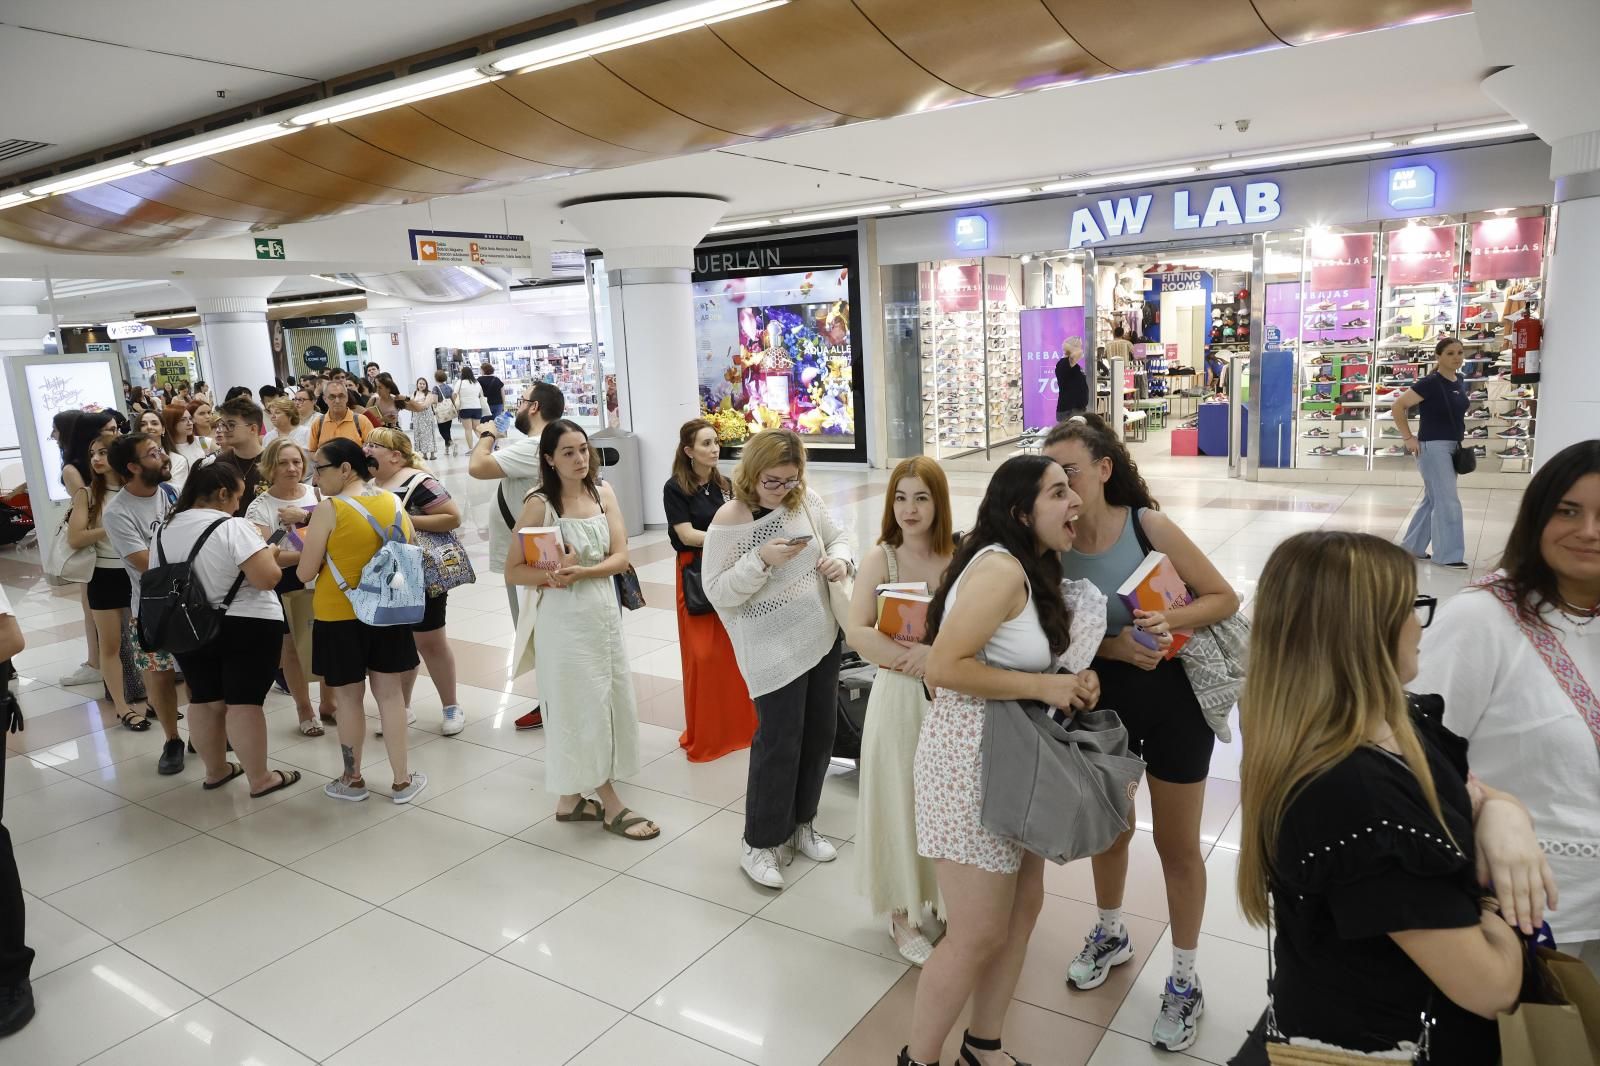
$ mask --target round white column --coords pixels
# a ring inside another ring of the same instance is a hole
[[[661,488],[669,478],[680,426],[701,414],[697,377],[691,279],[694,247],[726,210],[726,201],[712,196],[661,196],[587,199],[562,205],[565,216],[587,240],[603,250],[609,283],[613,357],[617,372],[619,404],[623,424],[639,437],[645,525],[663,529],[666,523]]]
[[[44,350],[44,337],[53,328],[53,318],[48,314],[38,312],[38,307],[46,305],[45,283],[28,280],[0,279],[0,358],[15,353],[38,353]],[[16,412],[22,407],[10,395],[8,374],[0,367],[0,447],[8,448],[20,446]],[[9,489],[13,486],[8,483],[0,487]],[[40,491],[35,498],[46,496]]]
[[[180,285],[195,301],[201,320],[197,330],[202,347],[201,374],[211,387],[212,395],[220,398],[233,386],[247,386],[254,396],[261,385],[273,383],[276,376],[266,318],[267,296],[277,288],[283,278],[258,278],[186,280]]]
[[[1552,170],[1556,179],[1557,223],[1548,265],[1544,311],[1535,463],[1541,464],[1572,443],[1600,437],[1600,373],[1595,373],[1593,333],[1586,313],[1600,291],[1600,130],[1558,141],[1553,147]]]

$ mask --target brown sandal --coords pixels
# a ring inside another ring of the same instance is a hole
[[[300,780],[302,775],[299,771],[278,769],[273,772],[278,774],[280,779],[278,783],[259,792],[250,793],[252,799],[261,798],[275,792],[292,786]]]
[[[657,825],[652,832],[646,835],[635,835],[628,832],[632,827],[642,824],[653,824],[651,819],[633,813],[630,808],[624,807],[611,819],[603,822],[605,830],[633,841],[646,841],[654,839],[660,835],[660,829]]]
[[[590,797],[585,797],[570,811],[564,814],[558,812],[555,817],[558,822],[578,822],[603,821],[603,807],[598,800]]]

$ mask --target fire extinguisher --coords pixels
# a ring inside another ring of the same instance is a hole
[[[1511,380],[1518,385],[1540,381],[1540,352],[1542,336],[1542,322],[1534,317],[1525,309],[1522,317],[1515,321],[1512,332],[1512,357]]]

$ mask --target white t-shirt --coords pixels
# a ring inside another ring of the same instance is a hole
[[[520,515],[524,499],[528,492],[539,486],[541,479],[538,437],[524,436],[508,445],[504,445],[491,454],[505,476],[494,484],[495,493],[502,497],[514,520]],[[490,567],[493,573],[503,573],[505,560],[509,550],[511,534],[498,499],[491,495],[488,512]]]
[[[483,409],[483,394],[481,386],[475,381],[463,380],[457,383],[455,400],[458,410]]]
[[[153,496],[141,497],[125,490],[108,499],[102,510],[102,525],[128,573],[132,587],[131,602],[132,614],[137,617],[142,572],[136,570],[126,561],[130,555],[150,549],[153,535],[176,501],[176,491],[168,483],[158,486]],[[153,554],[148,563],[153,566],[156,561]]]
[[[240,567],[243,562],[268,546],[248,519],[235,518],[217,510],[194,508],[176,515],[156,536],[169,564],[186,558],[205,529],[219,518],[227,519],[205,540],[193,566],[211,604],[219,608],[233,584],[240,576]],[[245,579],[227,611],[229,617],[283,620],[282,608],[273,590],[257,590]]]
[[[310,449],[310,436],[311,426],[310,422],[304,422],[293,427],[288,437],[304,449]]]
[[[171,483],[177,491],[181,493],[191,466],[190,460],[181,452],[168,452],[167,457],[171,466]]]
[[[1511,793],[1527,806],[1560,888],[1560,908],[1547,916],[1559,944],[1600,939],[1600,748],[1582,715],[1502,603],[1491,592],[1468,588],[1445,603],[1423,637],[1419,676],[1409,687],[1412,692],[1441,694],[1445,700],[1444,725],[1470,742],[1468,761],[1473,772],[1489,786]],[[1545,616],[1591,690],[1600,685],[1600,622],[1579,627],[1557,611]]]
[[[291,498],[282,498],[272,495],[270,491],[265,491],[254,499],[248,508],[245,516],[249,521],[272,530],[280,527],[278,512],[282,507],[300,507],[309,514],[315,507],[318,500],[315,492],[310,486],[301,484],[299,496]]]

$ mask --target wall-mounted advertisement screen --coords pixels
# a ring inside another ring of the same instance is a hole
[[[54,417],[58,412],[74,410],[93,411],[116,408],[121,397],[121,387],[108,361],[95,362],[31,364],[25,367],[28,397],[48,493],[52,500],[66,501],[69,495],[61,482],[61,454],[56,442],[51,439]]]

